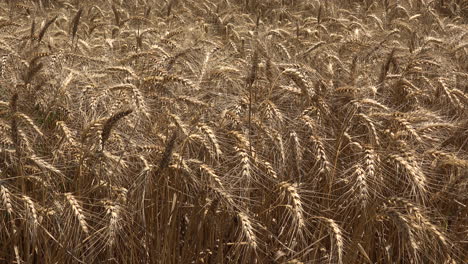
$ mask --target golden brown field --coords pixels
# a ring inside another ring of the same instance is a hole
[[[468,0],[462,0],[145,0],[54,0],[10,1],[0,2],[0,263],[117,263],[206,264],[230,263],[327,264],[462,264],[468,261]]]

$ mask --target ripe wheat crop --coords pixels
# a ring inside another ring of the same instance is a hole
[[[215,264],[219,263],[338,264],[370,263],[454,264],[468,261],[468,0],[106,0],[4,0],[0,2],[0,263],[172,263]]]

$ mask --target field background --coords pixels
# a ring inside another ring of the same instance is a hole
[[[468,263],[468,0],[337,1],[311,0],[203,0],[11,1],[0,2],[0,263],[311,263],[365,264],[422,263],[449,264]]]

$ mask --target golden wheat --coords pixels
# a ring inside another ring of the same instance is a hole
[[[458,0],[432,1],[409,0],[399,1],[251,0],[121,1],[26,0],[0,2],[0,38],[0,260],[6,263],[324,263],[466,263],[468,250],[466,242],[468,145],[467,2]]]

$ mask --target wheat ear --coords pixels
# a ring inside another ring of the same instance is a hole
[[[110,136],[111,132],[111,131],[114,126],[119,120],[133,112],[133,111],[134,110],[130,109],[128,110],[122,111],[115,114],[108,119],[104,124],[101,135],[101,149],[103,150],[106,142]]]
[[[89,230],[85,215],[83,210],[77,199],[70,193],[66,193],[64,194],[74,214],[78,221],[82,231],[86,234],[88,234]]]

